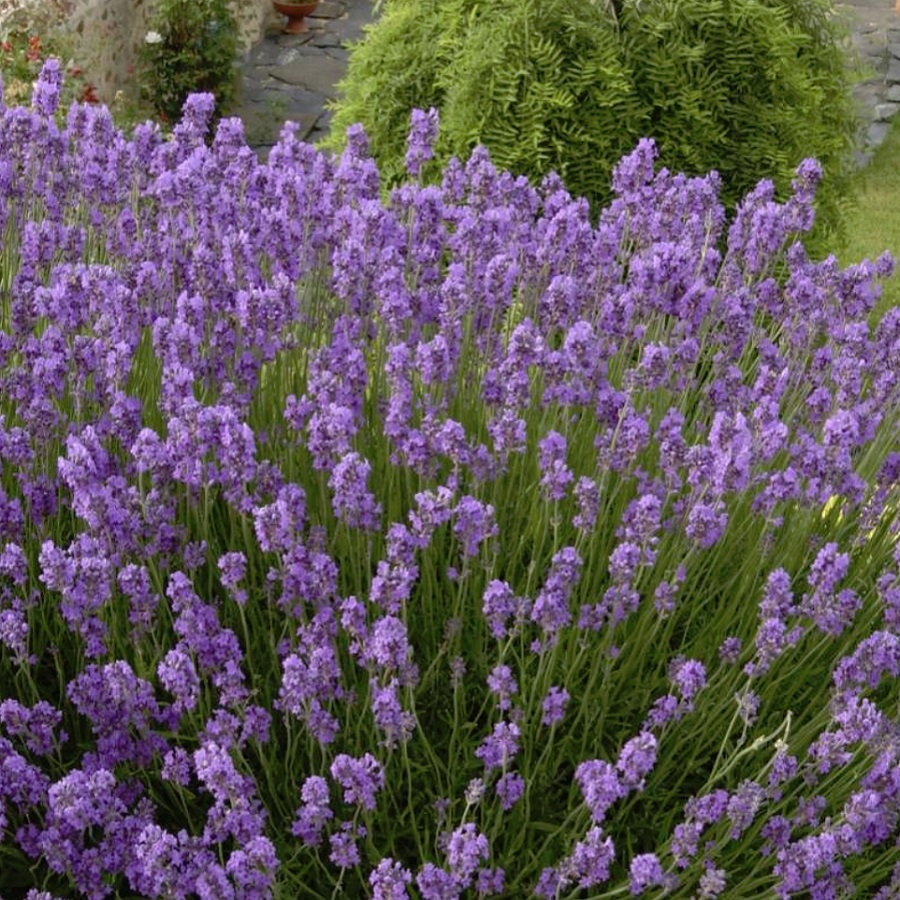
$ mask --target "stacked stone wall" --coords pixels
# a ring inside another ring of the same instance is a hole
[[[158,0],[0,0],[0,26],[15,12],[24,12],[44,27],[52,20],[77,37],[74,61],[84,70],[86,76],[95,86],[99,98],[104,102],[111,102],[117,92],[127,84],[137,59],[137,53],[149,28]],[[236,15],[244,49],[248,48],[258,41],[272,12],[270,0],[233,0],[232,7]]]

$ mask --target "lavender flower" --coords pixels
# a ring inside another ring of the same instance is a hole
[[[698,897],[702,900],[712,900],[722,894],[727,884],[726,873],[724,869],[717,868],[709,864],[705,868],[704,872],[699,881],[699,892]]]
[[[63,77],[62,69],[58,59],[50,58],[43,65],[40,73],[33,86],[32,106],[39,113],[48,118],[52,117],[56,110],[59,103],[59,98]]]
[[[510,709],[510,698],[517,693],[518,689],[516,681],[509,666],[499,665],[493,668],[487,679],[488,688],[497,699],[498,708],[504,711]]]
[[[334,816],[329,804],[329,793],[326,780],[320,776],[310,776],[305,779],[301,791],[302,805],[297,809],[292,827],[292,834],[302,840],[307,846],[317,847],[321,844],[322,832],[327,824]]]
[[[447,846],[447,858],[450,871],[462,882],[468,882],[482,863],[488,859],[490,851],[487,837],[479,832],[473,824],[468,823],[452,831]]]
[[[516,597],[511,587],[505,582],[498,580],[492,580],[487,586],[483,595],[482,610],[489,625],[492,635],[498,640],[504,639],[510,632],[509,620],[515,617],[521,617],[526,611],[526,603],[522,598]]]
[[[495,521],[495,508],[489,504],[483,504],[475,498],[467,495],[460,499],[454,510],[455,523],[453,532],[462,543],[464,556],[470,557],[477,554],[479,545],[485,541],[498,535],[499,529]]]
[[[404,670],[413,651],[408,641],[406,624],[394,615],[388,615],[377,620],[372,627],[370,634],[363,649],[363,658],[374,663],[384,669]]]
[[[685,702],[690,703],[698,692],[704,688],[706,683],[706,670],[702,663],[696,660],[675,659],[669,666],[669,678],[680,693]]]
[[[731,833],[732,839],[737,839],[744,830],[751,824],[765,799],[766,793],[764,789],[754,781],[747,780],[742,782],[728,801],[727,814],[732,826]]]
[[[664,885],[666,881],[665,873],[656,855],[651,853],[636,855],[630,864],[629,873],[629,890],[632,895],[642,894],[647,888]]]
[[[890,259],[845,268],[782,245],[811,222],[818,167],[804,162],[786,203],[764,182],[739,207],[727,237],[716,180],[655,171],[653,142],[644,142],[616,168],[612,205],[592,212],[552,175],[538,188],[492,165],[483,147],[427,185],[438,114],[414,112],[406,165],[415,179],[381,200],[377,171],[359,127],[339,160],[317,153],[288,125],[265,163],[245,145],[239,122],[226,119],[210,137],[211,96],[192,97],[169,140],[151,124],[121,135],[106,110],[76,103],[63,127],[54,120],[62,70],[50,62],[37,80],[31,109],[0,106],[0,197],[4,298],[0,351],[0,681],[9,689],[0,705],[0,854],[17,870],[84,896],[269,897],[277,879],[317,894],[342,886],[387,898],[596,891],[724,896],[768,879],[779,896],[831,897],[899,881],[888,860],[898,825],[896,726],[885,700],[900,669],[900,551],[894,547],[900,457],[890,452],[900,393],[900,312],[870,322]],[[630,794],[669,774],[702,693],[705,733],[698,759],[722,741],[725,787],[690,800],[660,849],[635,832]],[[395,763],[421,794],[469,783],[458,805],[441,798],[435,827],[396,803]],[[749,751],[758,716],[781,720],[790,698],[800,756],[779,741],[768,756]],[[545,809],[538,761],[574,778],[584,809]],[[300,801],[293,817],[277,794],[280,771],[300,772]],[[416,859],[411,821],[434,836],[440,860]],[[529,815],[556,827],[589,815],[587,833],[540,835]],[[783,691],[789,651],[813,629],[794,681]],[[616,830],[640,855],[615,867],[609,819]],[[482,729],[473,746],[444,728],[449,717]],[[708,682],[705,638],[718,633],[720,670]],[[764,577],[755,627],[752,599],[727,592]],[[612,764],[591,757],[620,734],[631,735]],[[265,836],[271,815],[291,829],[283,848]],[[520,871],[507,875],[490,857],[513,848]],[[557,508],[529,512],[528,484]],[[353,742],[364,734],[388,752],[382,761]],[[378,856],[388,817],[395,859]],[[497,825],[517,828],[512,841],[487,842]],[[668,694],[655,689],[669,647]],[[732,721],[720,689],[739,691]],[[577,697],[579,734],[563,726]]]
[[[333,508],[336,516],[349,527],[373,531],[378,530],[381,513],[381,506],[366,486],[371,470],[371,464],[353,451],[343,456],[332,469],[329,485],[333,492]]]
[[[504,812],[510,810],[521,798],[525,789],[525,782],[522,776],[517,773],[513,773],[507,772],[500,776],[495,786],[496,793],[501,802],[501,808]]]
[[[572,524],[580,530],[589,533],[594,529],[599,511],[600,499],[599,485],[592,479],[582,476],[577,480],[574,491],[578,511],[572,520]]]
[[[542,702],[542,707],[543,713],[541,721],[546,726],[551,726],[561,721],[564,716],[566,706],[570,698],[568,691],[557,686],[551,686],[549,689]]]
[[[351,822],[343,822],[340,830],[330,835],[329,840],[330,847],[329,860],[341,869],[354,867],[360,864],[360,854],[356,841],[361,835],[359,829],[354,829]]]
[[[384,773],[380,763],[371,754],[367,753],[356,759],[346,754],[337,754],[330,768],[332,777],[343,789],[344,802],[351,805],[358,805],[367,810],[374,810],[376,806],[375,794],[384,787],[385,782]]]
[[[424,900],[459,900],[461,889],[454,875],[429,862],[424,865],[422,869],[416,877],[416,885]]]
[[[543,587],[535,600],[531,610],[531,620],[541,625],[542,629],[552,638],[557,632],[568,625],[572,618],[568,601],[577,583],[582,565],[582,559],[572,547],[565,547],[554,555]]]
[[[370,703],[374,720],[383,735],[382,743],[388,748],[392,749],[410,739],[416,727],[415,715],[402,707],[398,694],[400,684],[396,678],[391,678],[387,685],[381,687],[374,679],[370,681]]]
[[[48,755],[67,739],[66,733],[61,730],[57,736],[56,731],[62,720],[62,713],[46,701],[39,701],[29,709],[11,698],[0,702],[0,723],[9,736],[22,738],[29,750],[39,756]]]
[[[175,708],[178,712],[189,711],[195,708],[199,699],[200,683],[193,661],[183,647],[176,647],[169,651],[159,665],[157,670],[161,683],[176,699]]]
[[[718,654],[721,660],[725,663],[732,664],[736,662],[739,656],[741,649],[741,640],[736,637],[732,636],[725,639],[719,647]]]
[[[497,895],[502,895],[504,889],[505,873],[502,868],[483,868],[479,870],[476,880],[475,888],[478,896],[481,897]]]
[[[592,827],[587,833],[584,839],[578,842],[573,849],[570,859],[573,877],[577,879],[579,887],[584,888],[592,887],[608,881],[610,874],[610,867],[614,859],[614,847],[612,839],[605,835],[600,827]]]
[[[564,436],[555,431],[550,431],[538,442],[539,454],[539,463],[542,473],[541,486],[548,499],[552,501],[560,500],[565,496],[568,486],[575,478],[565,462],[566,442]]]
[[[412,881],[412,874],[398,862],[390,859],[383,859],[371,873],[368,880],[373,892],[373,900],[409,900],[409,895],[405,886]]]
[[[594,822],[599,826],[604,821],[608,808],[627,793],[627,788],[622,783],[614,767],[602,760],[590,760],[579,764],[574,775],[584,797],[584,801]]]
[[[238,587],[240,583],[245,577],[247,560],[245,554],[241,552],[230,552],[221,556],[217,563],[222,583],[231,596],[238,604],[243,606],[247,599],[247,592]]]
[[[623,747],[616,765],[617,770],[621,773],[622,784],[629,789],[643,789],[645,776],[651,771],[656,762],[657,750],[657,740],[650,731],[645,731],[627,742]]]
[[[224,869],[235,884],[237,894],[250,900],[263,900],[270,896],[278,866],[278,862],[274,845],[265,837],[259,836],[251,839],[247,844],[231,853]]]
[[[475,756],[483,761],[486,771],[489,772],[494,769],[505,769],[507,765],[515,756],[519,750],[518,740],[520,736],[520,728],[513,722],[500,722],[495,725],[492,734],[488,735],[475,751]]]

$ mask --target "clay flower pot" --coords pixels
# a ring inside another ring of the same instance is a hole
[[[302,34],[308,32],[308,27],[303,17],[311,14],[318,5],[318,0],[306,0],[306,2],[290,2],[290,0],[273,0],[273,6],[277,12],[288,17],[288,22],[284,29],[286,34]]]

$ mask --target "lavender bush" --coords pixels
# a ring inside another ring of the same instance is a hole
[[[0,320],[0,892],[11,897],[293,897],[454,898],[895,896],[900,782],[900,553],[897,542],[900,311],[868,323],[889,258],[840,269],[832,258],[812,264],[793,238],[809,229],[818,166],[805,162],[784,205],[763,182],[743,201],[725,238],[716,180],[654,172],[654,147],[645,141],[615,169],[613,201],[593,228],[586,205],[550,176],[539,190],[494,168],[483,151],[447,167],[440,187],[416,183],[438,123],[434,114],[415,114],[407,162],[412,179],[380,202],[378,173],[356,128],[341,159],[327,159],[286,129],[264,165],[245,144],[239,120],[224,120],[206,143],[212,98],[195,94],[169,141],[148,123],[126,141],[102,107],[73,106],[63,131],[53,121],[60,78],[50,65],[35,88],[32,109],[2,109]]]

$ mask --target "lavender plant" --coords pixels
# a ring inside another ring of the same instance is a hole
[[[339,160],[320,155],[288,126],[265,164],[244,143],[240,121],[226,118],[207,136],[213,98],[193,95],[169,141],[149,122],[125,140],[102,107],[74,105],[62,130],[53,121],[60,78],[48,64],[29,109],[1,109],[2,255],[0,259],[0,891],[39,900],[54,896],[468,898],[892,896],[900,886],[896,840],[900,810],[900,753],[896,701],[900,661],[900,554],[896,542],[899,312],[868,322],[889,257],[840,269],[833,259],[812,263],[795,238],[810,228],[818,166],[805,161],[784,204],[764,181],[741,203],[725,236],[717,180],[654,171],[654,145],[643,141],[615,170],[613,201],[596,222],[553,176],[538,189],[493,167],[485,151],[449,164],[438,187],[416,181],[438,129],[434,113],[414,114],[407,161],[411,178],[385,202],[360,128]]]

